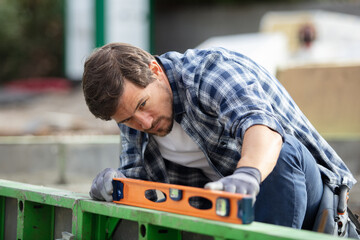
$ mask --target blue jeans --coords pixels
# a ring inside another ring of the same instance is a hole
[[[314,158],[301,142],[289,135],[286,135],[277,163],[274,169],[266,179],[262,183],[260,187],[260,191],[256,199],[255,206],[255,221],[297,228],[301,228],[311,230],[314,222],[323,191],[323,184],[319,169]]]

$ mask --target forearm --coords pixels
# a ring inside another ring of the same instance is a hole
[[[263,125],[254,125],[246,131],[244,136],[241,154],[241,158],[236,167],[252,167],[256,168],[260,171],[261,175],[262,181],[271,173],[276,164],[282,145],[282,138],[280,134]]]

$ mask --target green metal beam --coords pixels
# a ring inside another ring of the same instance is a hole
[[[144,240],[149,240],[153,239],[160,240],[170,240],[168,239],[175,240],[182,240],[181,231],[176,229],[168,228],[147,223],[140,223],[139,232],[139,239]]]
[[[17,230],[18,234],[18,239],[26,240],[28,239],[30,240],[35,239],[39,240],[43,239],[45,240],[49,239],[53,239],[54,233],[54,206],[37,203],[35,202],[19,200],[18,202],[19,206],[18,222],[18,226]]]
[[[339,239],[329,235],[255,222],[246,225],[232,224],[188,216],[141,208],[91,200],[87,195],[68,191],[25,184],[4,180],[0,180],[0,209],[2,213],[7,208],[5,198],[13,198],[17,199],[18,208],[17,211],[17,234],[16,239],[55,239],[54,226],[56,223],[54,220],[54,208],[58,207],[70,209],[72,213],[71,219],[64,219],[72,222],[72,233],[76,239],[111,239],[118,226],[127,222],[133,222],[137,223],[138,232],[132,234],[138,239],[144,240],[159,239],[182,239],[182,233],[186,232],[199,234],[205,237],[212,236],[215,240],[256,239],[289,239],[300,240],[313,239],[322,240]],[[0,215],[1,230],[0,233],[4,233],[4,216]],[[125,235],[126,227],[121,229]]]
[[[155,3],[154,1],[156,0],[148,0],[149,2],[149,20],[148,18],[149,26],[149,52],[154,55],[155,55],[156,50],[155,47]]]
[[[95,0],[95,47],[100,47],[104,45],[105,43],[105,0]]]

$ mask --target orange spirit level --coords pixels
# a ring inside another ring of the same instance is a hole
[[[207,219],[233,223],[242,224],[248,224],[252,222],[254,218],[254,213],[252,201],[252,197],[249,195],[238,194],[204,189],[200,188],[169,184],[125,178],[113,178],[113,202],[128,205],[175,213],[204,218]],[[200,209],[195,207],[190,204],[190,198],[199,197],[211,202],[210,207],[206,209]],[[146,192],[150,191],[155,190],[161,191],[165,195],[164,198],[158,201],[153,201],[146,198]]]

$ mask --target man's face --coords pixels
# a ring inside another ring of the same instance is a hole
[[[123,95],[119,98],[119,105],[116,112],[112,117],[117,123],[121,123],[131,128],[144,132],[160,136],[165,136],[171,131],[173,124],[173,102],[171,89],[165,74],[160,76],[156,75],[156,80],[151,83],[145,88],[140,87],[127,80],[125,80]]]

